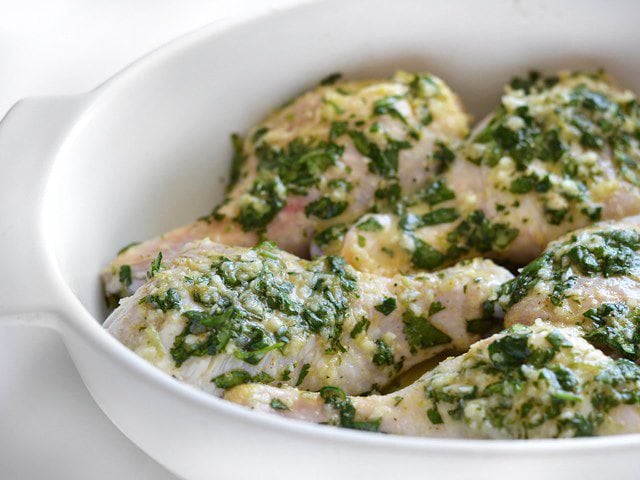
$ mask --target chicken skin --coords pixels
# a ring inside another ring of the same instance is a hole
[[[615,222],[603,223],[567,234],[549,245],[542,255],[521,270],[518,276],[501,287],[498,302],[506,312],[505,325],[509,326],[517,323],[531,324],[538,318],[560,325],[577,325],[582,327],[586,339],[609,354],[635,360],[640,359],[640,257],[640,215]]]
[[[539,255],[548,242],[568,232],[602,220],[613,220],[640,213],[640,107],[633,93],[615,87],[604,74],[562,73],[555,77],[543,78],[533,75],[527,79],[517,79],[507,86],[499,107],[474,129],[469,139],[456,153],[441,154],[447,169],[442,175],[396,205],[393,211],[377,211],[364,216],[349,229],[345,236],[323,244],[316,241],[313,251],[340,254],[357,269],[384,274],[437,269],[467,257],[481,255],[514,265],[524,265]]]
[[[108,331],[133,351],[174,377],[217,396],[236,384],[254,381],[276,385],[289,384],[313,391],[332,384],[351,394],[359,394],[382,388],[398,375],[418,363],[446,351],[464,351],[477,340],[495,312],[486,310],[495,301],[498,287],[513,277],[509,272],[488,260],[474,259],[433,274],[385,277],[357,272],[339,257],[323,257],[312,261],[302,260],[266,242],[250,249],[216,244],[207,239],[188,245],[180,255],[164,265],[159,257],[152,264],[148,282],[123,301],[104,323]]]
[[[233,137],[235,151],[227,197],[210,215],[191,224],[125,250],[102,272],[107,298],[115,305],[118,299],[134,292],[145,280],[145,274],[154,258],[161,252],[167,260],[173,258],[187,242],[208,237],[215,242],[239,246],[252,246],[265,239],[273,241],[282,249],[300,257],[308,257],[312,237],[326,239],[343,234],[345,227],[374,207],[382,208],[401,194],[411,194],[439,173],[443,165],[437,158],[440,151],[447,151],[468,133],[468,120],[457,97],[444,82],[432,75],[398,72],[391,80],[346,82],[324,85],[302,95],[271,115],[261,124],[250,130],[246,138]]]
[[[226,393],[224,398],[258,411],[316,423],[324,423],[348,428],[415,436],[513,439],[570,437],[640,432],[640,367],[625,359],[613,360],[585,341],[577,327],[558,327],[539,321],[529,327],[519,325],[474,344],[467,353],[447,359],[408,387],[387,395],[349,396],[337,387],[326,387],[317,392],[305,392],[293,387],[282,388],[254,383],[237,386]]]

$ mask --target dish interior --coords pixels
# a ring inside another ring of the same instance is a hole
[[[346,78],[386,77],[398,69],[433,72],[453,86],[476,121],[495,106],[502,86],[514,75],[533,69],[550,72],[560,68],[605,68],[624,86],[640,91],[640,64],[634,61],[640,33],[622,7],[598,20],[597,36],[593,30],[598,8],[576,8],[569,5],[534,5],[497,1],[494,9],[478,2],[405,2],[355,1],[347,4],[335,2],[333,10],[313,3],[263,19],[249,20],[231,28],[211,27],[153,55],[97,90],[56,158],[46,198],[46,239],[51,242],[62,274],[75,295],[97,320],[104,320],[105,310],[98,274],[119,249],[133,241],[146,239],[191,221],[210,211],[223,196],[231,154],[230,133],[244,132],[270,111],[331,73],[342,72]],[[362,12],[376,12],[364,19]]]

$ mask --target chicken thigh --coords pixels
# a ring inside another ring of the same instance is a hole
[[[313,261],[302,260],[278,249],[271,243],[262,243],[251,249],[216,244],[207,239],[189,244],[181,254],[164,266],[159,259],[152,264],[148,282],[123,301],[104,324],[108,331],[135,352],[174,377],[216,395],[237,384],[255,381],[276,385],[288,384],[315,391],[326,385],[338,386],[348,393],[358,394],[384,387],[392,379],[415,364],[445,351],[465,351],[492,322],[492,303],[501,284],[513,277],[509,272],[487,260],[478,259],[464,262],[435,274],[385,277],[357,272],[339,257],[323,257]]]
[[[302,257],[308,257],[311,239],[315,235],[324,240],[342,234],[345,227],[375,206],[392,202],[400,195],[412,193],[441,171],[442,163],[438,158],[468,133],[468,120],[456,95],[439,79],[432,75],[398,72],[391,80],[347,82],[321,86],[297,98],[251,130],[245,139],[233,136],[235,152],[227,197],[210,215],[191,224],[125,250],[102,272],[107,296],[114,305],[119,298],[133,293],[143,282],[151,262],[161,251],[166,259],[171,259],[190,241],[206,238],[229,245],[252,246],[264,239],[273,240],[281,249]]]
[[[523,265],[535,258],[550,241],[569,231],[586,226],[598,220],[617,219],[640,213],[640,107],[632,92],[618,89],[603,74],[562,73],[555,77],[544,78],[533,75],[525,80],[517,79],[507,86],[499,107],[473,131],[469,139],[457,153],[448,152],[444,174],[397,204],[394,211],[373,213],[364,216],[350,228],[343,239],[315,243],[313,251],[340,254],[357,269],[385,274],[437,269],[469,256],[482,255],[516,265]]]
[[[640,367],[626,359],[613,360],[581,338],[581,332],[575,327],[557,327],[538,321],[531,326],[516,326],[472,345],[467,353],[444,361],[410,386],[391,394],[360,397],[350,397],[337,387],[325,387],[316,393],[252,383],[236,387],[226,393],[224,398],[259,411],[316,423],[324,423],[356,429],[417,436],[510,439],[588,436],[640,432]]]

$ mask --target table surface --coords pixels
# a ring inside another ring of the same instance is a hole
[[[107,0],[78,0],[0,0],[0,119],[18,99],[28,96],[76,93],[89,90],[147,52],[176,37],[219,19],[286,6],[301,0]],[[56,332],[37,327],[0,327],[0,479],[7,480],[100,480],[105,479],[168,480],[177,478],[155,462],[125,437],[106,417],[91,398]]]

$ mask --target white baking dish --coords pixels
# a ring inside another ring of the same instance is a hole
[[[230,155],[229,132],[246,129],[268,111],[335,70],[352,77],[385,76],[397,68],[431,71],[451,83],[475,116],[491,110],[504,81],[533,67],[545,70],[604,66],[624,85],[640,92],[640,65],[636,49],[640,42],[640,4],[634,1],[526,2],[500,0],[482,1],[356,0],[317,2],[255,18],[213,25],[163,47],[90,93],[66,98],[25,99],[13,108],[0,125],[0,260],[4,279],[0,294],[0,320],[50,327],[59,331],[89,390],[103,410],[129,438],[168,469],[188,479],[236,478],[331,478],[402,479],[447,477],[499,480],[509,478],[637,478],[636,458],[640,455],[640,435],[568,440],[514,441],[481,441],[414,438],[365,433],[307,424],[256,414],[181,384],[144,362],[108,335],[99,324],[104,315],[98,272],[120,247],[136,239],[144,239],[189,221],[208,211],[220,197]]]

